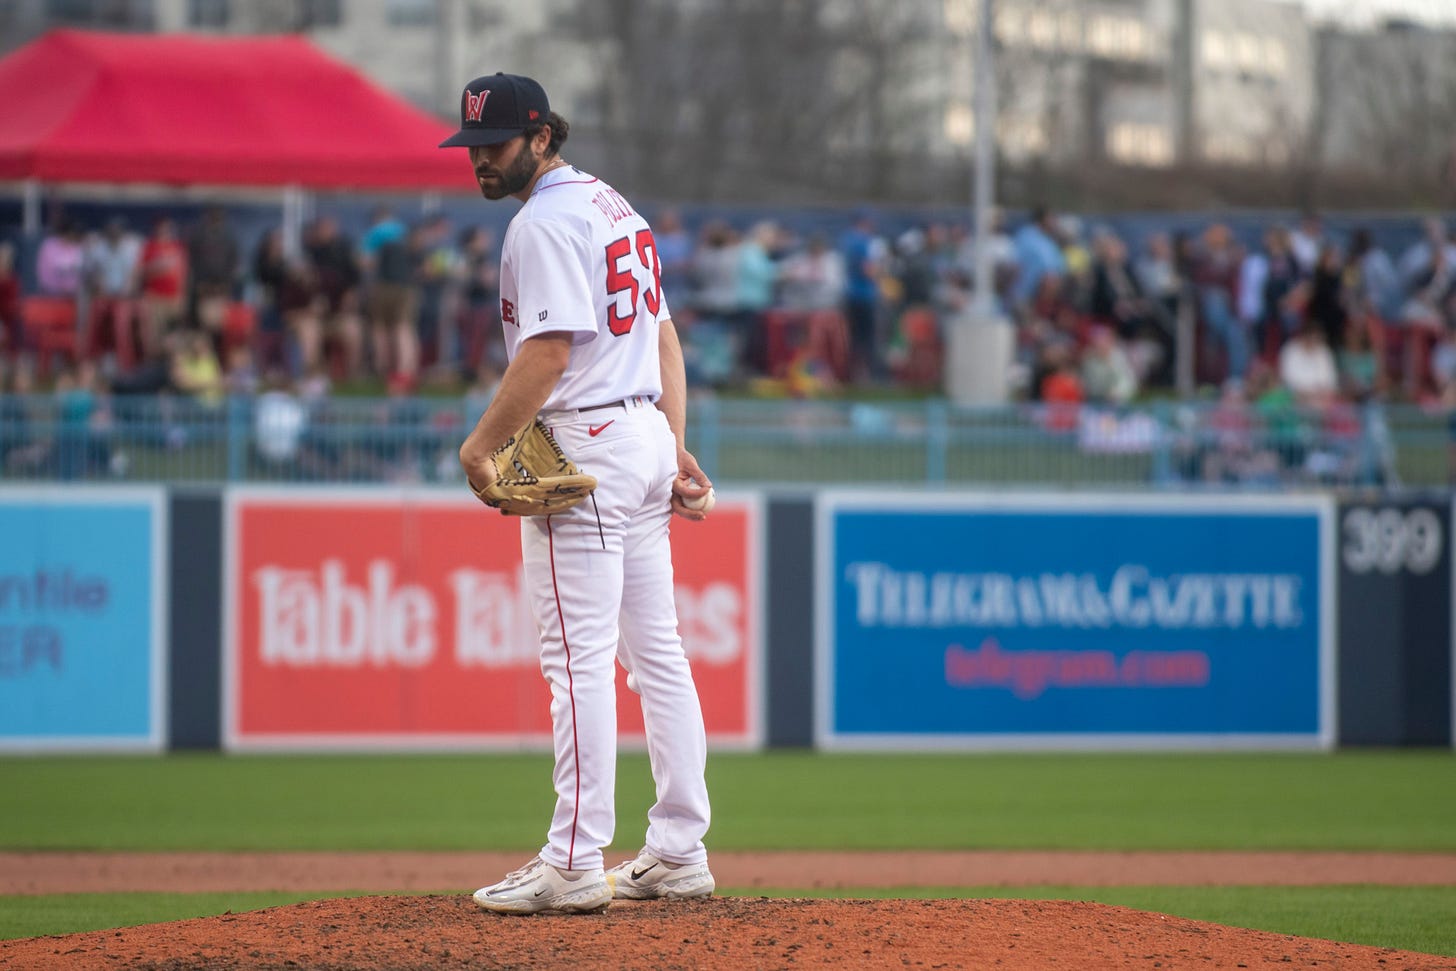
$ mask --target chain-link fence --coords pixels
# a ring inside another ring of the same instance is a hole
[[[1442,487],[1450,481],[1454,423],[1448,414],[1406,406],[1364,405],[1311,410],[1288,405],[1162,402],[1120,408],[1019,406],[963,410],[938,401],[897,403],[700,399],[691,408],[689,445],[716,481],[726,483],[864,484],[1103,487],[1284,489],[1325,485]],[[456,399],[409,398],[304,400],[278,393],[205,402],[167,397],[13,396],[0,398],[0,467],[6,480],[194,482],[460,482],[457,447],[478,415]]]

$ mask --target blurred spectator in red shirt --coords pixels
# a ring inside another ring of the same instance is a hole
[[[21,290],[19,277],[15,271],[15,249],[12,243],[0,242],[0,365],[8,358],[14,360],[22,349],[24,339],[20,305]]]
[[[185,318],[185,303],[188,281],[188,253],[178,237],[176,225],[172,218],[163,216],[156,221],[152,233],[143,246],[141,256],[141,308],[139,336],[143,356],[152,358],[162,350],[162,339],[167,332],[180,326]]]
[[[1068,431],[1076,428],[1079,406],[1085,399],[1084,389],[1078,373],[1074,348],[1071,343],[1059,341],[1047,345],[1042,352],[1042,360],[1045,371],[1039,385],[1041,399],[1046,405],[1046,427],[1058,431]]]

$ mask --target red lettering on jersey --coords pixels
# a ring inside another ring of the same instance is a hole
[[[652,280],[651,285],[644,288],[645,305],[649,313],[656,317],[661,308],[661,260],[651,230],[640,230],[636,235],[636,249],[641,265],[651,271]]]
[[[518,325],[516,317],[515,305],[509,300],[501,298],[501,317],[503,322],[514,325]]]
[[[606,247],[606,258],[608,294],[615,298],[609,310],[608,321],[609,331],[615,336],[621,336],[631,331],[637,315],[637,304],[640,293],[638,282],[630,266],[624,269],[619,265],[621,260],[632,253],[632,245],[629,237],[622,237]],[[627,314],[620,314],[616,295],[624,292],[629,295],[626,302]]]
[[[644,283],[639,283],[636,268],[632,265],[633,239],[626,237],[616,240],[606,248],[607,292],[614,299],[608,315],[608,330],[615,336],[623,336],[632,330],[638,313],[637,306],[639,298],[643,298],[647,310],[655,318],[661,309],[660,258],[650,229],[640,229],[635,236],[635,249],[641,269],[647,272],[648,278]],[[627,314],[620,313],[619,295],[627,295]]]
[[[484,90],[476,94],[466,90],[464,94],[466,101],[466,121],[480,122],[483,108],[490,91]]]
[[[607,218],[613,225],[620,220],[637,214],[622,196],[613,189],[604,189],[592,198],[592,202]]]

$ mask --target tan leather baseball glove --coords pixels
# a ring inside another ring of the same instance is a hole
[[[564,453],[546,426],[537,418],[528,423],[491,456],[497,470],[497,478],[483,488],[469,482],[472,492],[487,505],[509,515],[532,516],[548,515],[564,511],[585,499],[598,485],[595,477],[581,472]]]

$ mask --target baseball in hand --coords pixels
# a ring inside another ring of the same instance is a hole
[[[682,497],[682,503],[685,508],[704,513],[710,512],[715,503],[715,490],[710,486],[708,492],[700,497]]]

